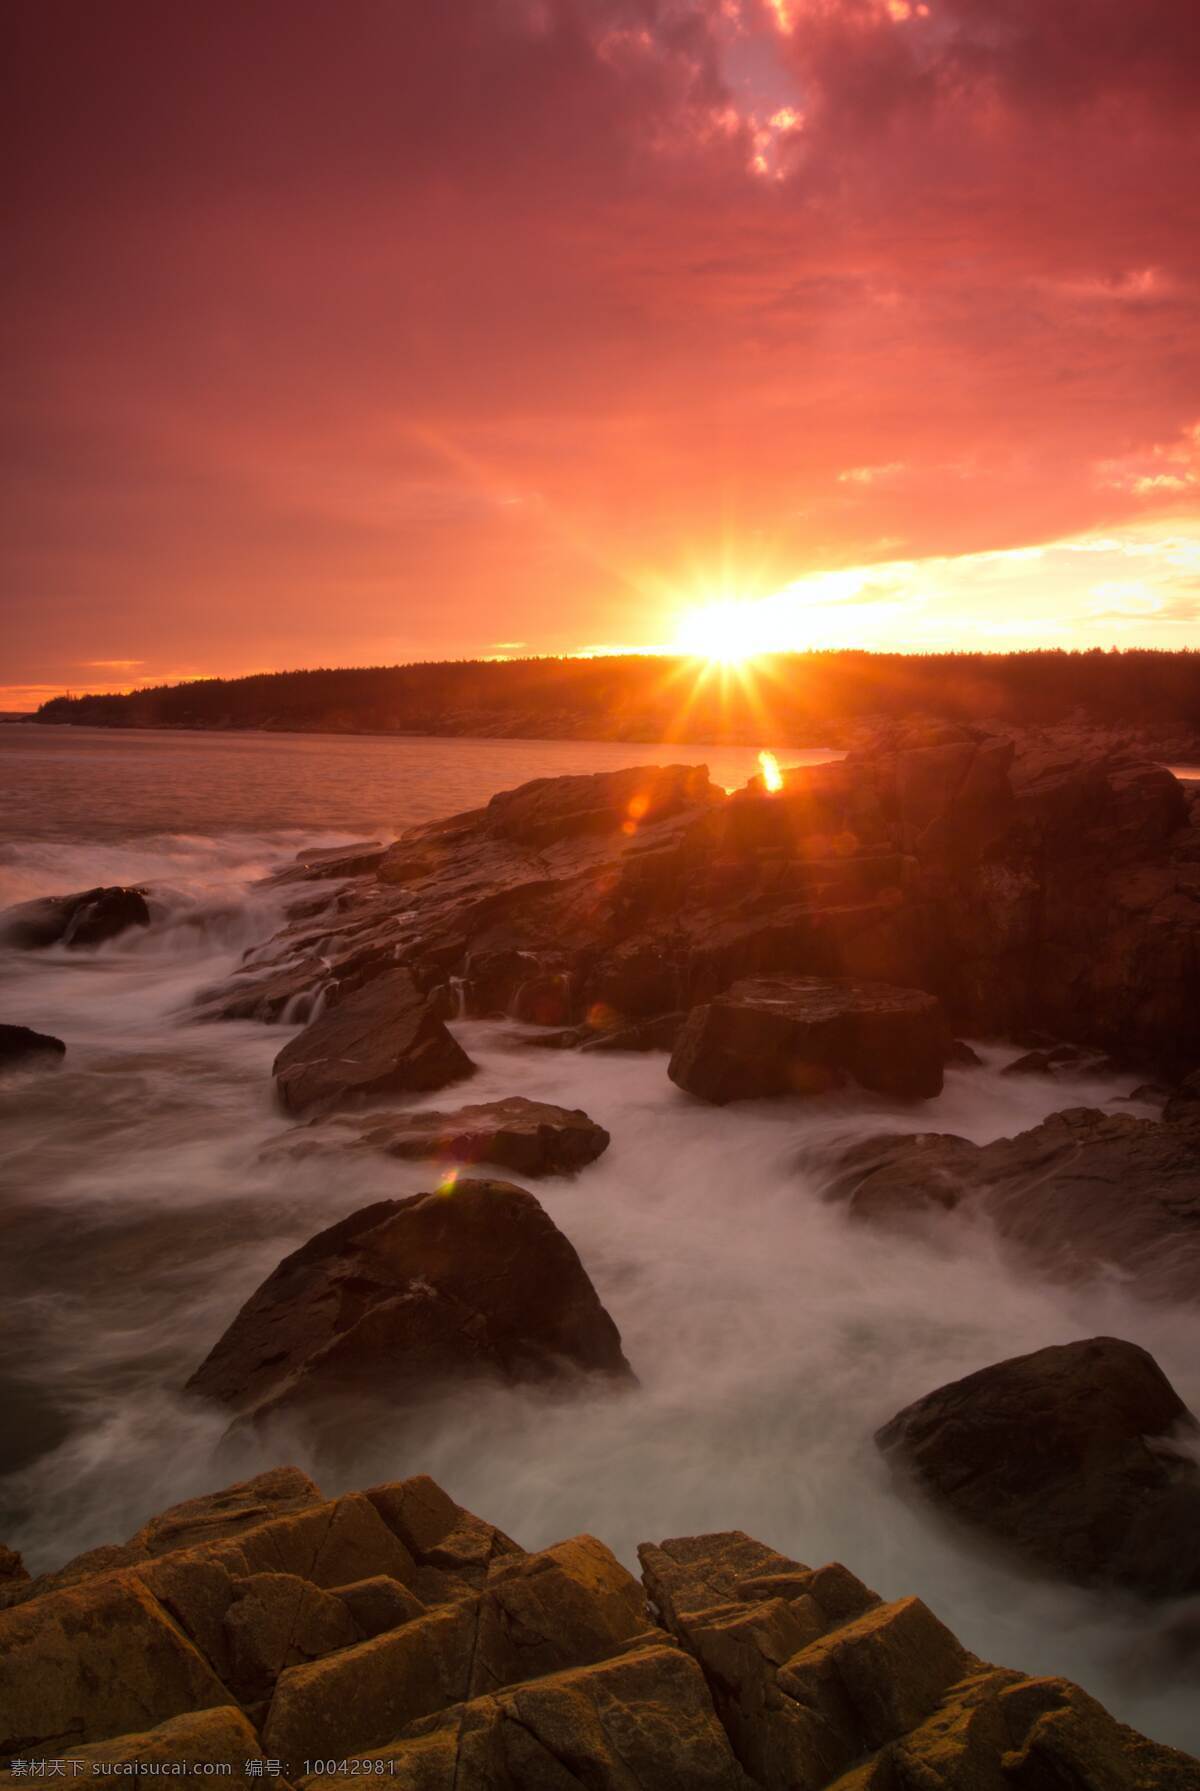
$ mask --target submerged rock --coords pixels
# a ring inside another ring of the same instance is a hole
[[[474,1066],[406,970],[394,969],[349,994],[311,1023],[277,1055],[273,1068],[281,1103],[291,1112],[334,1106],[356,1098],[437,1089],[473,1074]]]
[[[514,1096],[449,1112],[427,1110],[340,1116],[316,1123],[282,1140],[282,1148],[302,1155],[314,1147],[363,1147],[405,1159],[442,1159],[456,1165],[486,1162],[532,1177],[575,1172],[600,1156],[610,1143],[610,1134],[580,1109],[571,1109]]]
[[[842,979],[794,977],[749,979],[735,984],[728,993],[692,1011],[677,1041],[669,1066],[670,1078],[687,1091],[717,1103],[758,1096],[811,1092],[831,1086],[845,1072],[869,1089],[902,1096],[930,1098],[941,1091],[948,1029],[938,1000],[924,991]]]
[[[456,1384],[474,1380],[550,1383],[588,1374],[632,1382],[616,1326],[601,1303],[573,1247],[531,1194],[506,1182],[464,1180],[442,1191],[374,1204],[316,1235],[281,1264],[251,1297],[187,1386],[244,1414],[295,1405],[347,1424],[367,1405],[413,1405]]]
[[[1200,1437],[1200,1428],[1150,1354],[1129,1342],[1103,1337],[1044,1349],[991,1366],[932,1392],[905,1408],[876,1434],[877,1445],[932,1499],[955,1517],[1020,1552],[1035,1565],[1078,1583],[1118,1585],[1152,1599],[1200,1592],[1200,1465],[1173,1444],[1168,1433]]]
[[[46,1035],[20,1025],[0,1024],[0,1069],[22,1066],[39,1061],[57,1063],[65,1055],[66,1045],[53,1035]]]
[[[96,946],[133,927],[148,927],[151,917],[144,890],[110,885],[64,896],[39,898],[0,912],[0,944],[21,949],[40,949],[56,944],[72,947]]]
[[[227,1539],[193,1540],[130,1567],[106,1568],[101,1549],[69,1586],[60,1574],[19,1588],[20,1604],[0,1612],[0,1750],[81,1763],[94,1776],[112,1762],[149,1772],[175,1761],[230,1763],[238,1791],[271,1775],[319,1791],[378,1777],[420,1791],[822,1791],[1044,1791],[1198,1791],[1200,1764],[1121,1725],[1071,1682],[991,1666],[970,1654],[916,1597],[884,1602],[838,1562],[813,1569],[736,1530],[642,1546],[642,1584],[595,1538],[584,1533],[531,1554],[420,1475],[355,1493],[275,1514]],[[237,1506],[244,1487],[192,1505]]]

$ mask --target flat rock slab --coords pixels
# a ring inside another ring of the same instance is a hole
[[[923,991],[884,984],[813,977],[784,977],[740,980],[725,994],[691,1011],[671,1057],[668,1074],[681,1088],[712,1102],[824,1090],[846,1073],[868,1089],[906,1097],[930,1098],[940,1093],[949,1033],[939,1001]]]
[[[487,1162],[530,1177],[575,1172],[600,1156],[610,1143],[610,1134],[582,1111],[514,1096],[488,1103],[470,1105],[450,1113],[432,1110],[336,1116],[288,1135],[282,1147],[301,1155],[313,1147],[371,1148],[403,1159],[436,1159],[457,1165]]]
[[[38,1062],[55,1063],[61,1060],[65,1053],[65,1044],[57,1038],[20,1025],[0,1024],[0,1069],[32,1065]]]
[[[280,1052],[273,1065],[280,1102],[292,1113],[332,1107],[363,1097],[434,1090],[473,1074],[474,1066],[407,971],[398,969],[379,976],[323,1012]]]
[[[576,1252],[530,1192],[505,1182],[462,1180],[446,1190],[371,1205],[317,1235],[281,1263],[249,1300],[187,1386],[246,1414],[294,1404],[339,1411],[339,1421],[352,1419],[356,1403],[414,1403],[448,1384],[487,1377],[510,1384],[592,1374],[631,1381],[616,1326],[597,1296]]]
[[[21,949],[41,949],[57,944],[72,947],[95,946],[133,927],[148,927],[152,918],[143,890],[110,885],[68,895],[39,898],[0,912],[0,944]]]
[[[1200,1428],[1150,1354],[1129,1342],[1101,1336],[997,1363],[923,1396],[898,1414],[875,1436],[878,1446],[943,1510],[1016,1550],[1040,1568],[1080,1583],[1117,1585],[1149,1598],[1200,1593],[1200,1470],[1194,1458],[1173,1447],[1171,1435],[1194,1446]]]

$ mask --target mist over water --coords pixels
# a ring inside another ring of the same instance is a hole
[[[871,1440],[875,1427],[929,1388],[1008,1355],[1103,1332],[1150,1348],[1187,1403],[1200,1411],[1200,1354],[1191,1310],[1136,1302],[1115,1277],[1062,1287],[1015,1266],[984,1228],[950,1217],[926,1233],[896,1238],[854,1224],[821,1197],[821,1153],[878,1130],[953,1131],[984,1143],[1075,1104],[1149,1113],[1127,1102],[1133,1079],[1001,1077],[1009,1050],[983,1047],[984,1070],[950,1070],[943,1096],[914,1110],[861,1092],[707,1109],[669,1084],[664,1058],[524,1050],[511,1022],[460,1022],[453,1028],[480,1069],[473,1081],[412,1104],[447,1108],[515,1093],[584,1108],[613,1134],[608,1152],[579,1176],[529,1184],[578,1249],[641,1381],[637,1391],[568,1399],[489,1391],[425,1412],[382,1418],[347,1458],[328,1459],[293,1425],[224,1440],[225,1418],[177,1391],[246,1298],[286,1252],[359,1205],[432,1186],[432,1168],[357,1152],[300,1159],[269,1150],[289,1129],[272,1098],[270,1062],[294,1027],[194,1023],[189,1004],[280,923],[281,895],[253,884],[307,845],[364,836],[473,805],[529,776],[705,756],[721,781],[744,781],[755,755],[576,743],[265,739],[231,751],[231,737],[121,737],[117,748],[69,734],[17,745],[0,728],[0,775],[19,789],[0,857],[0,904],[117,880],[149,883],[157,903],[156,924],[89,953],[0,954],[0,1018],[56,1033],[69,1045],[63,1069],[0,1079],[0,1322],[4,1327],[0,1534],[37,1572],[97,1543],[122,1539],[162,1506],[290,1459],[309,1469],[329,1492],[422,1471],[532,1548],[586,1528],[632,1563],[635,1543],[706,1529],[740,1527],[810,1564],[839,1558],[886,1596],[916,1592],[976,1651],[1006,1665],[1073,1676],[1121,1717],[1163,1739],[1200,1750],[1195,1681],[1164,1643],[1164,1613],[1029,1577],[899,1496]]]

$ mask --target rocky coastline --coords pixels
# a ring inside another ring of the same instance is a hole
[[[411,1791],[797,1791],[928,1791],[1196,1791],[1200,1763],[1121,1724],[1072,1682],[994,1666],[968,1652],[917,1596],[885,1601],[839,1562],[812,1568],[737,1530],[643,1544],[640,1583],[597,1538],[581,1534],[532,1554],[421,1475],[328,1500],[298,1469],[283,1468],[159,1514],[126,1543],[98,1550],[37,1581],[10,1559],[0,1591],[0,1753],[14,1762],[0,1784],[23,1783],[29,1758],[75,1772],[166,1773],[177,1760],[218,1768],[238,1787],[265,1778],[313,1789],[380,1776]]]
[[[1006,1041],[1014,1076],[1127,1068],[1161,1111],[1157,1119],[1071,1106],[1017,1137],[982,1145],[935,1132],[883,1134],[806,1161],[829,1201],[874,1228],[984,1224],[1000,1248],[1049,1281],[1111,1272],[1145,1301],[1194,1299],[1200,1274],[1200,797],[1158,763],[1106,746],[920,722],[826,763],[726,794],[695,764],[539,780],[384,843],[305,854],[275,881],[287,922],[194,1010],[201,1018],[302,1022],[274,1063],[276,1102],[293,1124],[273,1150],[402,1157],[431,1164],[428,1189],[352,1212],[279,1262],[195,1370],[186,1391],[249,1427],[286,1410],[331,1433],[471,1385],[529,1385],[548,1398],[627,1398],[638,1372],[570,1241],[530,1191],[502,1177],[586,1173],[611,1140],[587,1112],[524,1098],[470,1102],[473,1062],[451,1028],[457,1016],[495,1017],[529,1049],[636,1051],[696,1103],[808,1099],[856,1085],[918,1110],[975,1054],[963,1039]],[[283,1761],[289,1782],[340,1780],[339,1755],[372,1756],[412,1788],[747,1785],[898,1791],[1200,1786],[1200,1765],[1124,1729],[1075,1686],[991,1667],[968,1653],[915,1598],[886,1605],[841,1566],[813,1570],[735,1532],[645,1546],[642,1586],[588,1536],[530,1555],[421,1478],[330,1501],[290,1468],[154,1518],[134,1538],[31,1582],[10,1550],[0,1553],[0,1623],[15,1670],[0,1688],[1,1753],[155,1760],[182,1746]],[[1200,1429],[1157,1365],[1134,1341],[1101,1336],[991,1365],[897,1413],[877,1436],[897,1489],[1037,1573],[1183,1609],[1200,1595]],[[154,891],[111,888],[37,901],[0,915],[0,937],[18,950],[86,950],[155,921]],[[1,1043],[18,1074],[51,1074],[70,1044],[37,1033],[37,1015],[13,1015]]]

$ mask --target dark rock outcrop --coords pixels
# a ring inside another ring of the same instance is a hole
[[[64,896],[39,898],[0,912],[0,944],[19,949],[40,949],[57,944],[72,947],[96,946],[131,928],[149,926],[151,917],[144,890],[110,885]]]
[[[755,784],[726,797],[699,767],[649,767],[588,777],[538,780],[465,814],[412,829],[317,912],[299,914],[269,947],[253,955],[228,991],[208,993],[205,1011],[273,1016],[307,990],[341,997],[403,964],[425,994],[456,981],[468,1014],[521,1013],[548,1026],[617,1032],[707,1003],[742,978],[798,975],[890,983],[935,994],[960,1033],[1064,1039],[1178,1074],[1200,1062],[1200,812],[1167,770],[1095,743],[989,736],[983,730],[945,726],[883,729],[871,747],[836,763],[787,771],[776,795]]]
[[[66,1052],[66,1045],[57,1038],[20,1025],[0,1024],[0,1070],[41,1062],[58,1063]]]
[[[852,1217],[883,1224],[905,1224],[933,1211],[958,1207],[985,1215],[1007,1242],[1043,1270],[1068,1279],[1103,1269],[1118,1272],[1133,1289],[1150,1297],[1188,1299],[1200,1292],[1200,1107],[1176,1096],[1163,1122],[1083,1108],[1056,1113],[1029,1131],[982,1146],[947,1134],[887,1135],[858,1143],[842,1156],[826,1186],[830,1195],[847,1199]]]
[[[0,1545],[0,1586],[6,1586],[29,1581],[30,1577],[24,1565],[20,1554],[4,1545]]]
[[[455,1166],[485,1162],[531,1177],[573,1173],[599,1157],[610,1143],[610,1134],[584,1112],[515,1096],[450,1112],[429,1111],[377,1112],[330,1118],[287,1135],[281,1148],[303,1155],[313,1148],[366,1148],[404,1159],[439,1159]]]
[[[671,1079],[687,1091],[717,1104],[748,1097],[820,1091],[847,1074],[869,1089],[909,1097],[932,1097],[941,1091],[948,1031],[938,1000],[920,991],[879,984],[814,978],[761,978],[737,982],[726,994],[691,1011],[668,1065]]]
[[[1200,1592],[1200,1465],[1171,1444],[1169,1432],[1200,1436],[1200,1428],[1148,1352],[1113,1338],[1095,1338],[1003,1361],[929,1393],[903,1410],[877,1433],[878,1446],[946,1511],[1054,1573],[1083,1584],[1113,1584],[1152,1598]]]
[[[531,1554],[420,1476],[273,1515],[229,1538],[188,1539],[156,1557],[114,1569],[94,1550],[91,1568],[13,1587],[0,1614],[0,1751],[79,1763],[85,1774],[225,1761],[239,1791],[270,1776],[315,1790],[378,1777],[415,1791],[819,1791],[1049,1791],[1198,1791],[1200,1764],[1119,1724],[1074,1684],[991,1666],[970,1654],[916,1597],[884,1603],[839,1563],[812,1569],[736,1531],[644,1545],[642,1585],[595,1538],[583,1534]],[[212,1503],[239,1503],[248,1489],[235,1487]],[[203,1499],[189,1505],[203,1532]]]
[[[280,1100],[291,1113],[332,1107],[350,1100],[389,1094],[434,1090],[471,1075],[474,1066],[406,970],[394,969],[367,983],[321,1014],[279,1053],[273,1067]]]
[[[241,1413],[262,1413],[283,1406],[300,1407],[327,1422],[350,1425],[366,1406],[415,1404],[453,1385],[477,1379],[543,1383],[589,1375],[632,1381],[615,1324],[602,1305],[573,1247],[531,1193],[503,1182],[464,1180],[443,1190],[368,1206],[319,1234],[283,1262],[254,1293],[187,1385]]]

